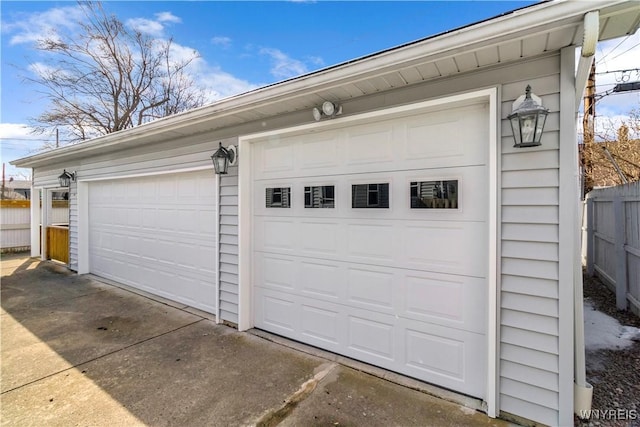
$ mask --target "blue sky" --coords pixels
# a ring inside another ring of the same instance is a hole
[[[193,70],[197,79],[215,94],[211,101],[363,56],[485,19],[534,3],[530,1],[411,1],[407,2],[357,1],[220,2],[216,1],[109,1],[104,3],[105,10],[116,15],[122,22],[160,38],[173,36],[177,55],[195,50],[201,55]],[[23,76],[28,75],[29,65],[42,61],[41,54],[32,48],[34,40],[48,31],[70,31],[76,14],[76,3],[57,1],[38,2],[4,1],[0,2],[1,24],[1,100],[0,133],[3,163],[28,155],[42,146],[42,139],[53,138],[48,135],[32,136],[27,123],[47,107],[33,85],[24,83]],[[597,66],[603,71],[640,67],[636,58],[640,57],[639,41],[637,34],[626,39],[601,44],[597,55],[604,60]],[[623,115],[639,103],[638,94],[607,96],[598,104],[600,113],[615,116]],[[600,77],[601,91],[609,89],[623,76],[613,74]],[[24,170],[17,171],[7,163],[7,176],[29,173]],[[630,80],[640,80],[634,73]]]

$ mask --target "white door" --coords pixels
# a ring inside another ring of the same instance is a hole
[[[215,230],[215,177],[212,170],[93,182],[89,187],[89,233],[90,269],[91,273],[209,312],[215,312],[216,243]]]
[[[480,398],[485,398],[487,349],[488,200],[488,104],[484,103],[389,119],[300,135],[274,136],[252,144],[253,209],[252,242],[252,278],[256,327]]]

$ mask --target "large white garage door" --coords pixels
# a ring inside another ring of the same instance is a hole
[[[90,270],[93,274],[110,279],[210,312],[215,312],[216,243],[215,232],[215,177],[212,170],[94,182],[89,185],[89,230]]]
[[[487,353],[488,195],[488,105],[484,103],[311,133],[270,138],[252,145],[253,206],[252,269],[255,326],[260,328],[480,398],[485,398]]]

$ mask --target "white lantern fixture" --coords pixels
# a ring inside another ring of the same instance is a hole
[[[228,174],[228,166],[234,166],[237,162],[237,150],[235,146],[231,145],[226,148],[222,146],[222,144],[220,141],[218,150],[211,155],[211,159],[213,163],[216,174]]]
[[[67,172],[65,168],[62,173],[58,178],[58,182],[59,180],[60,187],[70,187],[71,182],[75,182],[76,178],[76,172]]]
[[[548,113],[548,109],[544,108],[540,102],[540,98],[531,94],[531,88],[528,84],[524,97],[522,96],[514,102],[512,113],[507,117],[510,121],[514,139],[514,147],[520,148],[537,146],[541,145],[541,138]]]

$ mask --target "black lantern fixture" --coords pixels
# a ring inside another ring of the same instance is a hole
[[[507,117],[510,121],[515,142],[514,147],[531,147],[541,145],[541,138],[548,113],[548,109],[545,108],[532,97],[531,92],[531,86],[528,84],[524,98],[518,106],[519,107],[513,109],[512,113]],[[514,102],[514,106],[518,103],[519,99]]]
[[[62,174],[58,177],[59,183],[61,187],[69,187],[71,183],[71,182],[75,182],[76,178],[76,173],[75,171],[71,173],[66,171],[66,169],[64,169]]]
[[[218,150],[211,155],[211,159],[213,163],[216,174],[228,174],[228,167],[236,164],[237,156],[237,151],[235,146],[231,145],[227,148],[223,147],[220,141]]]

